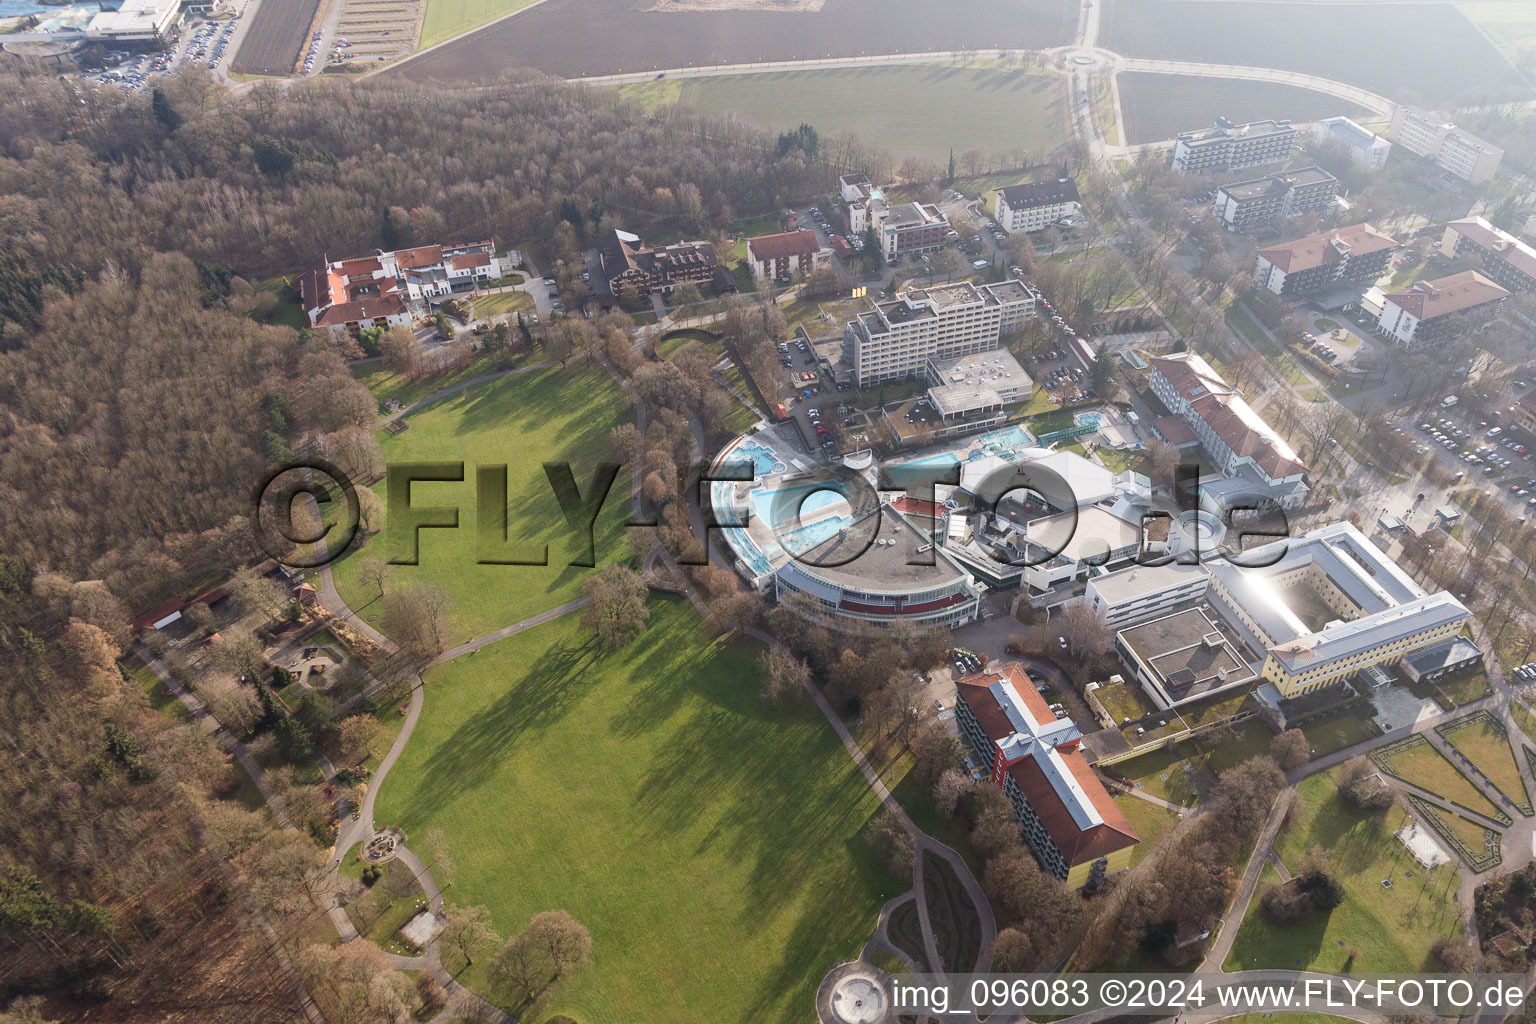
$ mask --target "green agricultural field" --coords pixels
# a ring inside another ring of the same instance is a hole
[[[1508,823],[1508,818],[1460,771],[1426,740],[1421,736],[1409,738],[1422,741],[1401,746],[1393,744],[1372,753],[1372,759],[1391,774],[1491,820]]]
[[[582,538],[567,526],[542,466],[546,462],[568,462],[584,495],[597,465],[608,460],[606,440],[611,428],[630,419],[629,407],[616,385],[599,368],[573,366],[568,369],[538,370],[485,382],[445,398],[406,418],[409,428],[398,435],[381,435],[385,454],[390,463],[442,460],[465,463],[464,482],[420,482],[412,487],[412,505],[459,507],[459,528],[420,530],[419,565],[394,565],[389,586],[437,583],[453,593],[449,647],[576,598],[589,570],[569,564],[582,554]],[[515,557],[536,557],[541,545],[549,545],[548,566],[477,564],[476,466],[493,464],[508,465],[508,538]],[[595,531],[597,563],[602,564],[624,553],[623,530],[628,517],[628,473],[621,471],[605,500]],[[336,584],[346,602],[377,627],[382,604],[360,578],[357,549],[333,566]],[[361,550],[387,555],[388,528]],[[383,499],[386,485],[381,481],[374,489]]]
[[[1337,795],[1336,770],[1304,779],[1286,824],[1276,839],[1276,852],[1291,871],[1297,871],[1308,851],[1318,847],[1326,854],[1328,869],[1345,889],[1345,901],[1332,911],[1291,924],[1276,924],[1265,916],[1256,893],[1224,966],[1227,971],[1257,968],[1303,969],[1335,973],[1405,972],[1440,969],[1429,950],[1437,937],[1459,935],[1455,861],[1426,872],[1392,833],[1411,819],[1400,806],[1374,813],[1358,812]],[[1266,868],[1266,883],[1278,882],[1278,876]],[[1390,878],[1391,889],[1380,884]]]
[[[888,65],[655,81],[617,87],[621,93],[652,110],[678,103],[707,112],[735,111],[771,129],[782,130],[809,122],[824,136],[848,131],[901,157],[914,156],[946,165],[952,147],[959,164],[965,151],[974,147],[992,153],[1024,149],[1037,161],[1070,138],[1065,80],[1056,75],[1014,69],[960,65]]]
[[[1183,806],[1191,806],[1199,801],[1200,795],[1194,784],[1194,776],[1200,769],[1187,773],[1181,765],[1182,755],[1164,749],[1160,749],[1108,766],[1107,771],[1134,785],[1141,782],[1141,791]]]
[[[579,1020],[665,1024],[693,1020],[801,1021],[825,970],[856,955],[873,931],[880,905],[907,885],[873,862],[861,833],[881,805],[825,721],[808,703],[783,712],[767,707],[759,696],[758,646],[713,639],[686,601],[653,599],[649,628],[631,647],[609,654],[598,650],[573,615],[536,627],[428,674],[426,709],[411,741],[379,793],[378,820],[415,834],[441,827],[454,867],[448,899],[464,905],[486,905],[499,934],[512,935],[540,910],[564,908],[592,932],[594,964],[574,977],[528,1019],[561,1012]]]
[[[1536,46],[1536,8],[1529,4],[1494,0],[1467,0],[1455,4],[1456,8],[1487,36],[1503,55],[1518,66],[1522,59],[1528,60],[1532,48]]]
[[[1117,794],[1112,797],[1124,814],[1140,841],[1132,850],[1130,865],[1134,866],[1150,854],[1157,844],[1180,820],[1178,813],[1153,803],[1128,794]]]
[[[1532,805],[1506,731],[1486,712],[1479,712],[1440,726],[1436,729],[1444,739],[1459,751],[1506,797],[1511,800],[1529,817],[1532,812]]]
[[[427,6],[423,21],[418,49],[424,49],[468,32],[485,24],[529,6],[535,0],[427,0]]]

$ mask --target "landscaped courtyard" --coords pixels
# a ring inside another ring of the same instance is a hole
[[[1196,788],[1194,780],[1199,769],[1194,767],[1194,760],[1188,761],[1193,771],[1185,771],[1185,755],[1165,748],[1150,752],[1110,766],[1107,773],[1125,780],[1136,789],[1179,805],[1190,806],[1200,801],[1200,791]]]
[[[568,564],[585,548],[580,532],[568,527],[544,470],[545,462],[568,462],[584,497],[597,465],[609,461],[606,445],[609,430],[632,416],[620,389],[599,368],[575,367],[517,374],[476,385],[411,415],[404,433],[381,436],[388,462],[439,460],[465,463],[463,482],[418,482],[411,490],[415,506],[453,505],[459,509],[459,528],[420,530],[419,564],[391,566],[388,587],[436,583],[452,591],[452,646],[576,598],[589,570]],[[520,558],[548,546],[548,565],[477,565],[476,467],[489,464],[507,464],[507,540]],[[360,574],[361,554],[388,555],[388,529],[332,566],[342,599],[373,625],[382,626],[382,600]],[[628,518],[629,474],[621,469],[605,501],[594,532],[598,565],[623,552],[623,530]],[[385,498],[383,481],[374,490]]]
[[[1323,850],[1329,872],[1342,885],[1346,899],[1336,908],[1287,925],[1270,921],[1260,905],[1259,895],[1280,877],[1270,867],[1248,910],[1224,967],[1228,970],[1270,968],[1365,973],[1404,972],[1441,969],[1429,949],[1438,937],[1459,935],[1456,861],[1426,871],[1393,833],[1411,820],[1401,805],[1374,812],[1356,810],[1338,794],[1335,769],[1303,780],[1287,821],[1276,839],[1275,851],[1291,872],[1298,872],[1309,850]]]
[[[564,908],[591,931],[595,965],[577,975],[531,1018],[564,1012],[579,1021],[673,1022],[695,1020],[802,1021],[824,971],[855,955],[872,933],[881,904],[911,884],[873,862],[861,832],[879,809],[878,800],[823,718],[808,704],[785,710],[770,709],[759,696],[758,647],[712,640],[689,604],[657,598],[645,633],[628,648],[608,654],[598,648],[573,615],[533,628],[428,674],[425,709],[414,736],[379,793],[377,821],[417,835],[441,827],[455,867],[447,899],[461,905],[485,904],[502,936],[516,933],[539,911]]]

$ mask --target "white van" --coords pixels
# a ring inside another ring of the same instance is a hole
[[[1456,396],[1452,395],[1453,396],[1447,396],[1441,403],[1441,407],[1448,408],[1457,405],[1459,400]]]
[[[972,263],[973,270],[986,270],[991,264],[986,260],[977,260]]]

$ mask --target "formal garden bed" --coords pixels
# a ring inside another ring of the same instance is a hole
[[[1440,808],[1415,794],[1407,794],[1412,807],[1423,819],[1462,859],[1474,873],[1483,873],[1502,862],[1500,834],[1462,816]]]
[[[1440,797],[1455,806],[1507,826],[1513,823],[1513,819],[1497,807],[1458,769],[1422,735],[1414,734],[1372,751],[1369,758],[1385,773]]]
[[[1436,732],[1464,757],[1473,770],[1527,817],[1534,815],[1532,803],[1503,725],[1486,710],[1482,710],[1436,727]]]

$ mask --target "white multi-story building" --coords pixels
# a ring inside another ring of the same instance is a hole
[[[870,309],[847,324],[844,334],[844,360],[854,368],[857,385],[862,388],[887,381],[917,376],[925,372],[930,359],[944,360],[997,348],[1001,335],[1017,329],[1034,314],[1039,296],[1019,281],[985,285],[963,282],[910,290],[891,300],[870,303]]]
[[[1213,206],[1214,215],[1226,230],[1246,233],[1280,221],[1312,213],[1322,213],[1332,206],[1338,193],[1339,181],[1318,166],[1291,170],[1257,179],[1225,185],[1218,190]]]
[[[1392,143],[1387,139],[1363,127],[1349,118],[1340,116],[1318,122],[1318,127],[1327,137],[1338,140],[1347,146],[1352,160],[1358,167],[1370,171],[1377,171],[1383,168],[1392,150]]]
[[[1481,184],[1494,176],[1502,159],[1503,150],[1460,128],[1436,114],[1415,106],[1401,104],[1396,107],[1388,131],[1388,138],[1410,152],[1434,159],[1438,165],[1472,184]]]
[[[1266,120],[1239,125],[1220,117],[1211,127],[1197,131],[1180,133],[1177,137],[1171,160],[1172,169],[1186,173],[1224,172],[1289,160],[1297,147],[1299,132],[1289,121]]]
[[[1000,188],[995,192],[994,213],[997,223],[1006,232],[1033,232],[1077,217],[1080,212],[1081,198],[1074,181],[1068,177],[1049,181],[1029,183]]]

